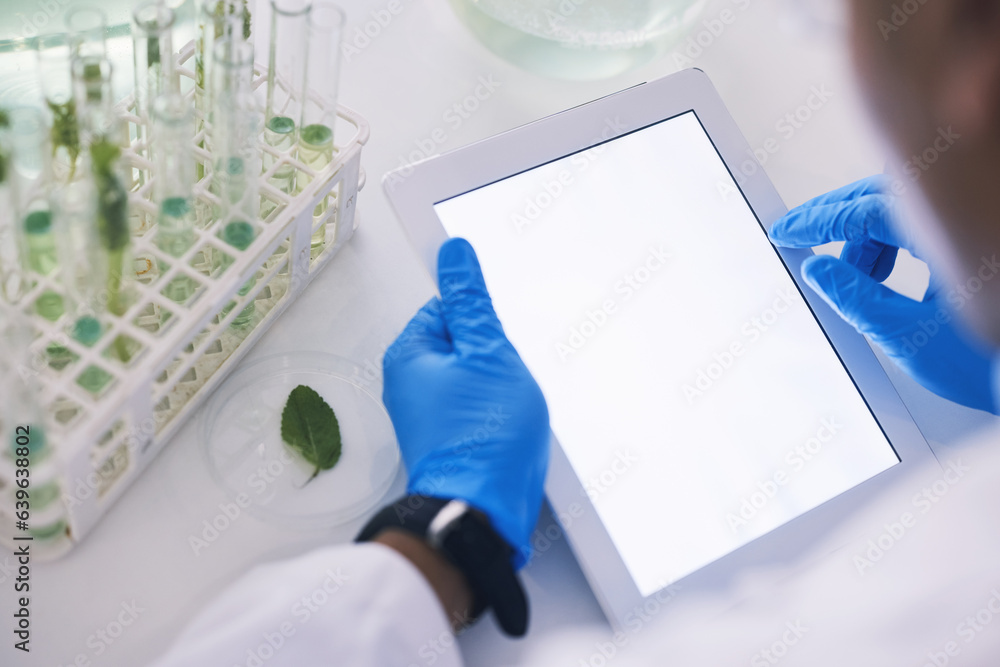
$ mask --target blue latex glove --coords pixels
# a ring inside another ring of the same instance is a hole
[[[530,555],[530,537],[539,516],[549,455],[550,434],[547,405],[540,389],[506,336],[494,311],[476,255],[467,240],[451,239],[439,249],[438,276],[442,297],[430,300],[414,317],[386,353],[383,362],[385,382],[383,400],[391,417],[409,475],[408,493],[459,499],[484,512],[497,530],[515,550],[515,567],[523,567]]]
[[[903,296],[880,284],[892,271],[899,249],[903,248],[918,256],[911,243],[892,223],[895,207],[895,198],[885,193],[886,177],[872,177],[821,196],[791,211],[771,228],[770,236],[775,245],[804,248],[836,241],[847,241],[839,259],[828,256],[810,257],[802,265],[803,277],[845,320],[876,344],[906,372],[928,389],[957,403],[992,412],[995,408],[991,377],[992,360],[990,350],[970,337],[957,322],[933,276],[923,300],[918,302]]]

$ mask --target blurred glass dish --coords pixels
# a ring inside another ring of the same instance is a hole
[[[294,352],[267,357],[238,369],[212,396],[203,417],[202,442],[212,477],[239,506],[261,519],[284,526],[303,529],[339,525],[365,515],[379,504],[396,476],[400,458],[393,427],[381,402],[381,379],[342,357],[315,352]],[[282,414],[290,392],[301,383],[312,388],[335,410],[343,440],[342,456],[336,465],[310,481],[313,466],[290,452],[281,437]]]
[[[700,15],[709,0],[449,0],[456,14],[482,43],[498,55],[523,68],[552,77],[573,80],[591,80],[611,77],[647,62],[663,54],[680,40]]]

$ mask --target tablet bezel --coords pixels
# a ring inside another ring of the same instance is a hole
[[[433,207],[437,203],[693,110],[765,230],[788,211],[706,74],[692,68],[650,83],[645,83],[427,160],[388,173],[382,181],[386,194],[420,258],[432,276],[436,275],[437,250],[448,237]],[[779,254],[898,455],[900,463],[675,582],[687,590],[719,589],[741,570],[801,555],[822,538],[831,526],[862,508],[874,495],[913,467],[935,458],[866,340],[801,281],[800,265],[813,251],[779,249]],[[546,494],[589,583],[612,625],[622,630],[650,598],[664,599],[661,591],[642,597],[557,439],[553,436],[552,456],[546,486]],[[655,531],[655,519],[637,517]]]

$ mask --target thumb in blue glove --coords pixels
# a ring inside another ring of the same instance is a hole
[[[840,259],[819,255],[806,260],[802,267],[803,277],[843,318],[878,346],[905,371],[928,389],[950,400],[981,410],[995,411],[995,402],[992,387],[992,357],[989,349],[964,331],[940,294],[934,277],[922,301],[913,301],[880,284],[892,271],[899,249],[904,248],[918,257],[911,240],[891,223],[895,208],[894,199],[884,193],[883,177],[867,179],[815,199],[790,212],[772,227],[770,237],[776,244],[791,247],[810,247],[835,241],[846,241]]]
[[[804,279],[848,322],[877,345],[905,371],[930,390],[945,398],[970,407],[990,411],[994,410],[991,382],[991,357],[984,347],[964,337],[954,325],[953,316],[934,296],[921,302],[907,298],[882,285],[847,263],[828,256],[817,256],[807,259],[802,268]]]
[[[460,499],[487,514],[496,529],[515,550],[514,565],[520,569],[530,557],[530,538],[540,511],[549,453],[550,434],[547,408],[542,392],[506,336],[495,314],[475,252],[465,239],[448,240],[439,251],[438,274],[441,298],[432,299],[421,309],[387,351],[383,361],[385,381],[383,399],[393,423],[409,476],[408,493]]]

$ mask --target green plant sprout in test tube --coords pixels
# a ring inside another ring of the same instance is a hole
[[[290,153],[294,148],[297,137],[297,123],[301,120],[307,87],[307,51],[308,21],[313,5],[307,0],[271,0],[272,14],[268,67],[265,122],[263,136],[266,144],[280,153]],[[295,192],[296,169],[287,163],[282,163],[274,172],[268,181],[282,193],[291,194]],[[279,159],[265,150],[263,157],[263,170],[271,169]]]
[[[112,88],[112,65],[105,56],[83,55],[73,61],[74,94],[80,114],[81,137],[89,160],[91,178],[82,180],[52,193],[52,199],[57,233],[60,238],[60,262],[63,282],[68,298],[67,310],[70,314],[69,334],[76,340],[87,347],[95,345],[105,331],[99,318],[106,312],[121,316],[127,310],[129,287],[137,276],[131,258],[131,231],[128,201],[129,168],[120,161],[121,143],[128,141],[127,125],[115,112]],[[115,341],[115,352],[121,360],[127,361],[128,349],[121,341]],[[96,370],[84,375],[85,379],[99,376]]]
[[[72,53],[69,38],[66,34],[49,34],[39,36],[36,41],[39,81],[43,93],[45,106],[52,118],[50,134],[52,157],[52,175],[57,182],[67,182],[75,178],[81,151],[76,103],[72,95],[71,68]]]
[[[52,227],[52,216],[50,210],[44,209],[36,209],[27,213],[24,219],[24,227],[28,248],[29,265],[32,270],[44,275],[51,273],[58,265],[55,238]]]
[[[60,213],[60,233],[66,237],[63,241],[64,282],[69,293],[74,323],[71,328],[73,337],[85,345],[92,345],[101,333],[99,319],[104,310],[119,317],[127,311],[130,299],[130,288],[136,277],[131,250],[131,232],[127,182],[130,169],[121,159],[121,142],[126,134],[125,123],[116,115],[111,87],[112,65],[106,58],[82,57],[73,62],[74,92],[81,112],[81,131],[89,160],[91,179],[83,186],[54,194],[53,198]],[[121,353],[127,352],[123,346],[115,345]],[[93,202],[93,210],[86,204]]]
[[[333,162],[335,155],[334,132],[336,123],[341,44],[345,16],[340,8],[330,3],[317,3],[308,18],[308,36],[307,79],[310,83],[310,99],[303,105],[301,127],[298,144],[298,158],[315,172],[322,173]],[[311,241],[311,256],[314,260],[321,254],[327,243],[328,221],[316,222]],[[329,198],[324,198],[313,211],[314,221],[326,213]],[[300,175],[297,189],[302,192],[313,178],[307,175]],[[337,231],[334,227],[331,236]]]
[[[97,229],[99,241],[107,253],[106,292],[108,298],[107,307],[112,314],[122,316],[128,308],[127,290],[128,284],[127,278],[135,277],[135,270],[130,258],[131,238],[128,213],[128,194],[122,183],[119,168],[120,148],[106,137],[98,137],[90,145],[91,165],[98,198],[97,217]]]
[[[158,207],[156,243],[161,250],[174,257],[182,256],[193,244],[195,239],[194,180],[194,158],[190,140],[194,135],[194,112],[180,94],[160,96],[153,104],[153,150],[156,177],[153,184],[154,192],[154,202]]]
[[[223,229],[222,238],[226,243],[242,252],[247,250],[255,238],[255,229],[250,223],[243,221],[235,221],[227,224]],[[235,329],[245,328],[252,320],[255,312],[255,301],[252,299],[232,321],[231,327]],[[245,296],[256,286],[256,276],[252,276],[238,291],[239,296]],[[220,315],[220,319],[225,317],[233,307],[229,304]]]

